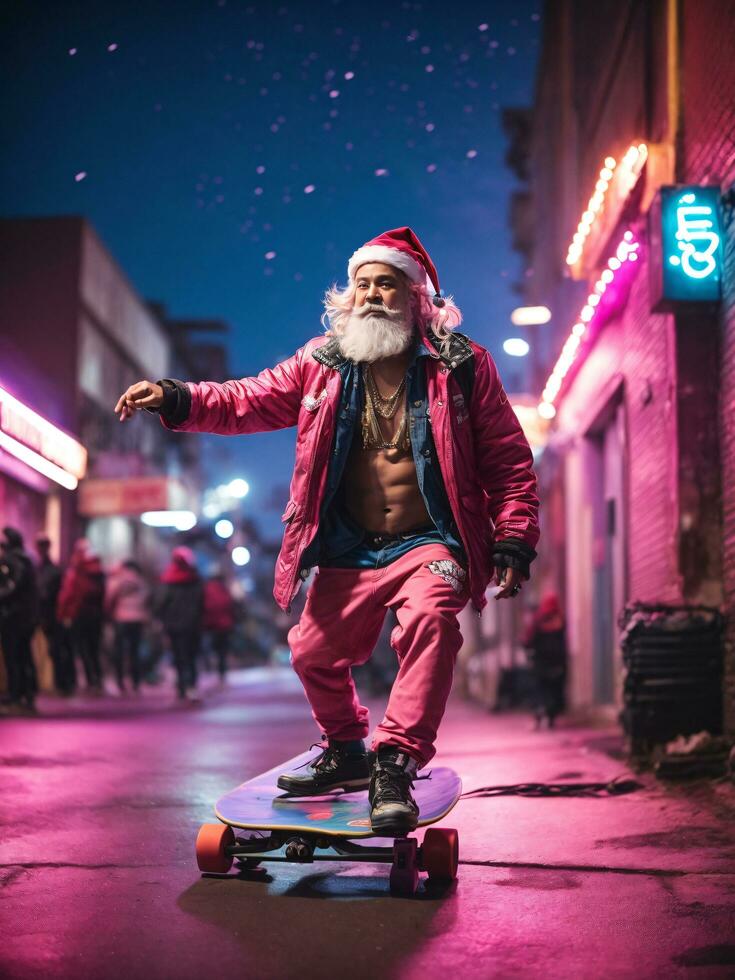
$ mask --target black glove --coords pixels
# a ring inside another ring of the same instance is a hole
[[[530,564],[537,555],[536,551],[528,545],[521,539],[513,538],[500,541],[494,543],[492,560],[495,567],[500,569],[511,568],[517,569],[527,581],[530,577]]]

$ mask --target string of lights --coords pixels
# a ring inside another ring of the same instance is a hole
[[[648,149],[645,143],[630,145],[620,163],[612,156],[607,156],[599,173],[594,192],[590,198],[578,224],[577,229],[569,246],[566,258],[567,265],[572,266],[576,265],[583,253],[586,242],[594,225],[602,214],[611,184],[615,178],[617,196],[621,199],[627,197],[636,182],[648,155]]]
[[[555,401],[561,388],[563,381],[579,353],[583,338],[600,314],[602,299],[609,289],[614,289],[616,282],[621,276],[621,271],[637,261],[640,244],[635,238],[631,230],[626,230],[614,253],[609,259],[588,297],[563,347],[560,355],[546,383],[538,409],[539,414],[542,418],[551,419],[556,415]]]

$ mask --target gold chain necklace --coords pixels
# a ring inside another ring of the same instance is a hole
[[[361,420],[361,424],[363,448],[376,450],[395,449],[410,450],[410,438],[408,426],[408,414],[405,404],[401,421],[393,441],[387,443],[381,431],[378,415],[385,419],[394,418],[398,407],[398,400],[405,387],[405,377],[396,391],[387,399],[383,399],[380,395],[371,373],[367,365],[363,365],[363,376],[365,391],[365,402]]]
[[[366,383],[366,389],[369,389],[372,402],[374,409],[382,418],[389,419],[393,418],[397,410],[398,405],[398,401],[405,387],[405,376],[401,381],[397,388],[390,396],[386,397],[381,395],[376,383],[370,367],[366,364],[364,367],[364,376]]]

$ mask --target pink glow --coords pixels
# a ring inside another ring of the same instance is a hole
[[[78,484],[77,478],[1,431],[0,432],[0,449],[6,451],[33,469],[70,490],[75,490]]]
[[[581,340],[587,326],[591,326],[596,320],[603,321],[611,305],[615,302],[620,291],[612,290],[612,298],[607,302],[603,302],[603,297],[609,285],[613,284],[629,264],[637,261],[640,243],[635,240],[632,232],[628,229],[624,234],[612,256],[608,260],[606,269],[602,271],[579,315],[579,320],[574,324],[544,389],[538,407],[539,414],[546,419],[551,419],[555,414],[554,402],[561,388],[564,379],[577,358],[582,345]]]
[[[74,484],[86,474],[87,454],[85,448],[72,437],[49,422],[5,390],[0,387],[0,429],[4,438],[2,447],[37,470],[65,486],[73,479]],[[64,474],[64,478],[59,478],[59,474]]]

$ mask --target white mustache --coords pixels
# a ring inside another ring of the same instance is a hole
[[[374,305],[366,303],[359,307],[354,307],[351,313],[353,317],[364,318],[372,314],[376,314],[387,319],[396,320],[401,319],[404,315],[401,311],[392,309],[384,305]]]

